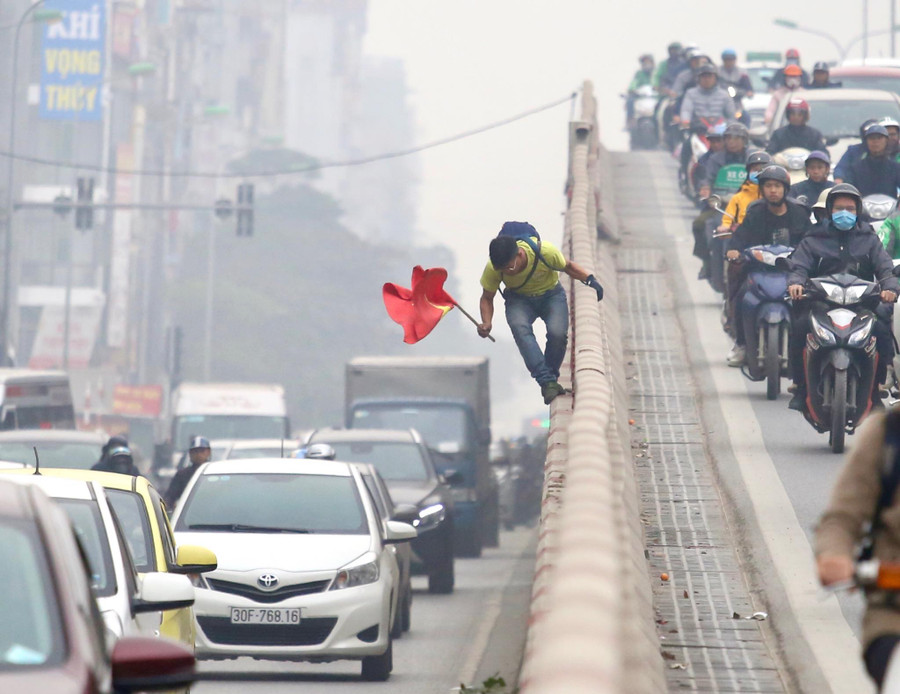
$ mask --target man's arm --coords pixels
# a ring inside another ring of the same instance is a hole
[[[493,303],[496,292],[490,291],[484,289],[479,303],[482,323],[477,326],[477,331],[478,335],[484,338],[488,337],[492,328],[492,322],[494,311],[494,305]]]
[[[684,95],[681,106],[680,115],[681,123],[682,127],[689,127],[692,119],[693,105],[693,98],[692,89],[689,89]]]
[[[574,279],[583,283],[595,290],[597,294],[598,301],[602,300],[604,292],[602,287],[593,274],[588,273],[584,268],[570,260],[567,260],[563,272]]]

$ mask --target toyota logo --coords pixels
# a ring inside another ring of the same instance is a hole
[[[273,574],[267,573],[260,576],[257,581],[260,586],[265,589],[271,589],[275,588],[278,582],[278,578]]]

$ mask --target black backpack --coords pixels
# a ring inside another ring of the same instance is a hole
[[[517,287],[510,287],[508,282],[506,291],[515,291],[525,286],[533,276],[537,268],[539,262],[541,262],[549,268],[554,269],[546,260],[541,253],[541,238],[534,226],[527,222],[505,222],[497,236],[509,236],[513,238],[517,241],[525,241],[534,252],[534,261],[525,279]],[[501,295],[506,295],[501,289]]]

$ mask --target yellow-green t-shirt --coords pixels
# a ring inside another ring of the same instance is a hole
[[[506,275],[494,268],[489,260],[481,277],[481,287],[490,292],[497,292],[502,281],[507,289],[528,296],[534,296],[542,294],[554,288],[558,283],[558,273],[565,268],[566,260],[560,251],[555,246],[543,240],[540,245],[540,251],[545,263],[538,259],[536,268],[530,279],[523,285],[524,281],[531,271],[535,258],[535,253],[526,241],[518,240],[517,245],[526,252],[527,263],[523,271],[515,275]]]

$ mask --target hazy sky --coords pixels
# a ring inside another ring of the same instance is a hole
[[[773,3],[781,8],[776,13],[763,3],[736,4],[694,0],[643,0],[627,3],[586,0],[369,0],[369,21],[365,52],[404,58],[418,127],[416,142],[424,142],[476,127],[555,100],[578,88],[584,79],[592,79],[599,99],[601,137],[611,149],[625,148],[621,94],[636,69],[638,54],[649,51],[662,59],[669,41],[696,42],[717,61],[722,48],[733,47],[742,55],[748,50],[799,49],[805,68],[820,59],[835,60],[838,54],[829,40],[772,25],[777,15],[832,34],[843,44],[862,32],[862,5],[859,1],[807,0]],[[569,106],[565,105],[508,126],[420,154],[422,182],[419,192],[418,226],[426,241],[440,240],[456,250],[463,300],[474,312],[480,292],[478,281],[486,256],[487,243],[506,219],[531,220],[547,239],[557,241],[561,236]],[[889,0],[869,0],[870,32],[889,26]],[[885,36],[870,39],[870,55],[889,55],[889,41]]]

